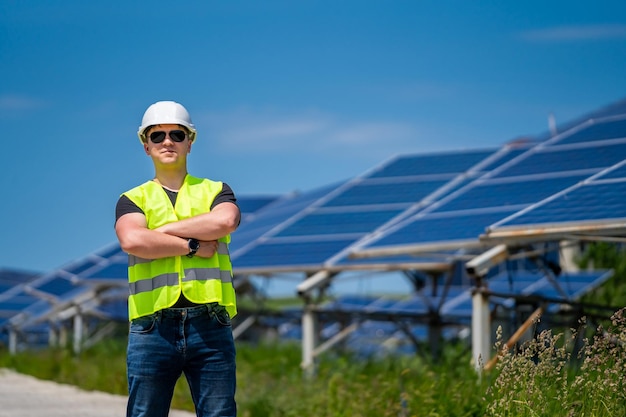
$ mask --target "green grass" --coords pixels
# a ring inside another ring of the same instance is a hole
[[[337,353],[320,359],[314,379],[305,377],[300,369],[300,346],[290,344],[264,345],[238,344],[238,386],[237,399],[240,416],[254,417],[361,416],[551,416],[626,416],[626,322],[623,309],[613,316],[610,327],[600,329],[594,338],[585,341],[583,349],[577,352],[575,348],[576,333],[567,332],[554,335],[548,331],[523,346],[516,354],[504,353],[495,369],[479,377],[470,365],[470,354],[464,346],[446,344],[437,363],[421,357],[393,357],[375,360],[364,360]],[[97,390],[126,395],[125,356],[125,339],[117,338],[107,340],[77,356],[64,349],[46,350],[9,355],[5,350],[0,351],[0,367],[6,367],[42,378],[76,385],[89,390]],[[174,408],[193,410],[188,388],[182,377],[176,388],[173,404]]]
[[[621,309],[608,321],[599,319],[600,327],[583,324],[580,328],[547,331],[511,352],[504,352],[495,368],[479,377],[470,364],[471,355],[466,346],[446,343],[437,362],[424,357],[393,357],[375,360],[363,360],[343,354],[331,353],[319,359],[315,378],[305,378],[300,368],[301,346],[296,344],[237,344],[238,387],[237,398],[240,417],[296,417],[424,416],[565,417],[626,416],[626,309]],[[87,389],[126,395],[125,337],[110,338],[76,356],[66,349],[54,349],[19,353],[13,357],[0,347],[0,366],[42,378],[75,385]],[[580,262],[583,267],[593,263],[596,268],[613,268],[616,274],[607,284],[585,298],[584,302],[618,306],[626,305],[626,252],[612,245],[599,244],[591,246]],[[172,404],[174,408],[193,410],[188,387],[182,377],[176,387]],[[278,301],[274,308],[290,305],[294,299]],[[499,351],[503,341],[499,340],[494,348]]]

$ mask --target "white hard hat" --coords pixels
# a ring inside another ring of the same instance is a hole
[[[195,127],[187,110],[179,103],[172,101],[160,101],[150,105],[144,114],[141,125],[139,128],[137,133],[142,143],[146,142],[145,132],[150,126],[162,124],[176,124],[184,126],[189,130],[189,137],[191,142],[194,141],[197,133]]]

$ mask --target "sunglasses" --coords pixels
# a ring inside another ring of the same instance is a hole
[[[180,142],[184,141],[187,136],[186,132],[182,130],[173,130],[168,132],[162,131],[155,131],[149,134],[149,138],[152,143],[157,144],[163,142],[168,134],[172,141],[176,142]]]

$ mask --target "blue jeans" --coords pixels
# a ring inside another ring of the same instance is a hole
[[[127,366],[129,390],[127,417],[168,417],[175,384],[183,372],[189,385],[198,417],[236,416],[235,390],[236,386],[235,361],[235,349],[229,315],[224,308],[216,304],[210,304],[205,306],[166,309],[151,315],[132,320],[130,326],[127,355]]]

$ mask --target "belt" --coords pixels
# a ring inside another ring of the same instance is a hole
[[[225,307],[220,305],[217,303],[208,303],[210,304],[199,305],[191,307],[179,308],[167,308],[154,313],[158,316],[165,318],[181,318],[183,317],[190,318],[221,311],[225,309]]]

